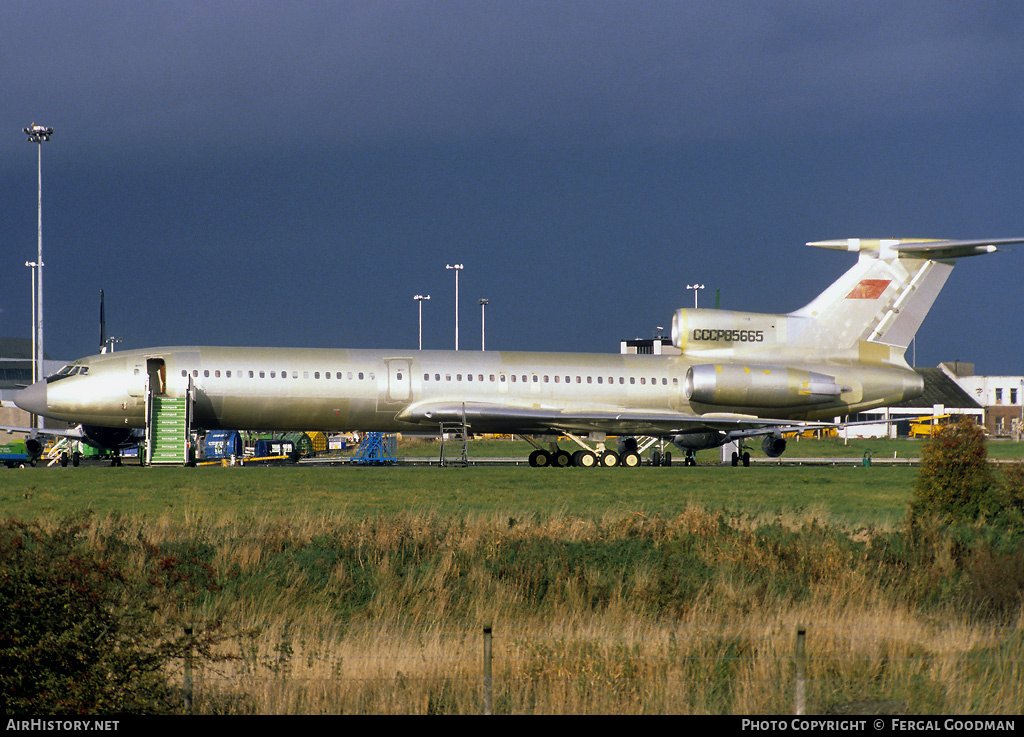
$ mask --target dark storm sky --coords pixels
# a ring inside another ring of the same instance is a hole
[[[129,347],[185,344],[415,348],[417,293],[424,294],[424,346],[453,347],[454,277],[445,264],[462,263],[460,348],[480,347],[479,297],[487,297],[487,349],[617,351],[620,338],[648,337],[694,298],[686,284],[704,283],[701,305],[751,311],[785,312],[802,306],[852,264],[853,256],[805,248],[806,241],[853,236],[975,238],[1024,236],[1024,5],[1001,2],[534,2],[8,2],[0,6],[0,120],[0,317],[5,335],[30,336],[30,261],[36,256],[36,149],[20,131],[34,121],[56,129],[43,151],[43,220],[47,353],[65,359],[98,351],[98,290],[106,291],[108,331]],[[959,263],[918,336],[917,365],[960,359],[991,375],[1024,373],[1023,248]]]

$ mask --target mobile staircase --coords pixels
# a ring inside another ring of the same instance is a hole
[[[191,459],[189,443],[191,426],[192,386],[190,379],[188,390],[185,397],[171,397],[164,395],[155,395],[147,386],[145,461],[146,465],[188,465]]]
[[[356,453],[351,459],[351,463],[358,465],[393,465],[397,460],[395,453],[398,438],[395,434],[376,432],[367,432],[362,438]]]
[[[440,423],[440,457],[439,461],[441,466],[468,466],[468,427],[463,413],[462,421],[453,423]]]

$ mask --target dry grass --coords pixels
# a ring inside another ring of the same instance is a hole
[[[186,519],[111,516],[94,523],[87,542],[99,548],[138,539],[149,544],[117,548],[130,570],[147,571],[155,549],[202,557],[216,572],[218,586],[182,597],[170,590],[160,615],[168,624],[222,622],[225,627],[219,649],[229,660],[196,664],[196,704],[199,711],[257,713],[479,713],[482,708],[482,624],[494,625],[494,709],[500,713],[793,713],[795,629],[807,627],[808,708],[815,712],[868,708],[914,713],[1015,714],[1024,700],[1022,620],[997,623],[978,618],[961,602],[922,597],[923,583],[951,573],[950,562],[937,550],[923,571],[882,555],[894,531],[835,530],[813,511],[788,518],[732,519],[694,507],[673,518],[609,513],[596,520],[560,513],[547,517],[404,515],[358,519],[321,513],[278,517],[188,515]]]

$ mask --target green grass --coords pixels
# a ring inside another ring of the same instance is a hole
[[[0,472],[0,515],[24,518],[65,515],[89,509],[99,514],[169,515],[178,519],[191,515],[217,515],[227,512],[277,515],[342,513],[359,517],[409,512],[521,516],[567,514],[591,517],[622,513],[675,515],[692,506],[725,510],[741,515],[766,516],[812,510],[837,523],[850,526],[887,525],[903,518],[916,469],[905,467],[804,467],[776,466],[737,468],[728,466],[619,469],[535,469],[524,467],[298,467],[105,468],[101,467],[34,469]]]

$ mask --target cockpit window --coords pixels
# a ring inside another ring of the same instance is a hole
[[[47,383],[50,383],[76,375],[86,375],[89,371],[89,367],[78,364],[68,364],[61,368],[57,373],[46,378]]]
[[[89,373],[89,367],[78,364],[68,364],[63,367],[57,372],[56,376],[83,375]]]

